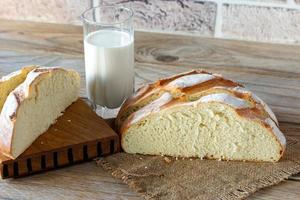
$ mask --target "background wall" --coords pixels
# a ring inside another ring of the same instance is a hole
[[[0,0],[0,18],[37,21],[56,23],[61,23],[80,24],[79,15],[87,8],[93,5],[117,3],[132,7],[135,11],[135,25],[136,29],[153,31],[174,32],[192,34],[203,36],[258,41],[300,44],[300,0],[50,0]]]

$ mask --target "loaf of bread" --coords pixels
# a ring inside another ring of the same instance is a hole
[[[0,112],[7,97],[12,90],[13,90],[26,79],[27,74],[37,66],[28,66],[23,68],[22,69],[5,76],[0,79]]]
[[[24,82],[15,88],[7,97],[2,109],[0,116],[0,151],[11,158],[16,158],[30,146],[38,136],[45,132],[56,120],[68,106],[78,98],[80,87],[80,77],[78,73],[72,70],[66,70],[62,68],[55,68],[39,67],[29,72]]]
[[[220,75],[208,73],[204,71],[193,71],[182,74],[158,81],[143,87],[133,96],[124,103],[118,114],[116,121],[116,125],[119,130],[123,150],[128,153],[135,153],[155,155],[164,155],[180,157],[194,157],[223,160],[264,161],[276,162],[282,157],[285,150],[286,141],[284,136],[278,127],[278,122],[274,114],[268,106],[259,98],[240,84],[224,78]]]

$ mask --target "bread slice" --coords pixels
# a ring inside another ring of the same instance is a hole
[[[27,74],[32,70],[36,68],[36,66],[25,66],[27,67],[23,67],[22,69],[5,76],[0,79],[0,112],[7,97],[12,90],[13,90],[26,79]]]
[[[219,86],[221,84],[210,84],[208,88],[207,83],[201,82],[190,88],[181,88],[178,90],[179,96],[173,92],[175,90],[165,90],[158,98],[139,109],[126,118],[121,125],[120,134],[122,147],[125,152],[155,155],[166,155],[180,157],[195,157],[212,159],[227,160],[262,161],[276,162],[282,157],[285,150],[286,142],[285,138],[281,131],[279,130],[277,120],[274,114],[261,99],[239,84],[231,84]],[[219,81],[214,78],[213,83]]]
[[[53,68],[41,67],[31,71],[27,76],[26,80],[14,90],[10,93],[5,102],[0,117],[0,150],[6,155],[12,158],[16,158],[22,153],[33,143],[36,138],[47,130],[70,104],[78,98],[80,87],[80,77],[78,73],[72,70],[67,70],[60,68]]]

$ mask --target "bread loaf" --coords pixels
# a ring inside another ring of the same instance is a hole
[[[202,71],[192,71],[147,85],[138,91],[137,94],[127,100],[121,108],[116,121],[120,134],[122,147],[125,152],[155,155],[166,155],[180,157],[196,157],[212,159],[229,160],[262,161],[269,161],[274,162],[279,160],[282,156],[285,149],[286,141],[284,136],[278,127],[278,122],[274,114],[268,106],[259,98],[241,85],[235,82],[224,78],[220,75],[212,74]]]
[[[12,90],[13,90],[26,79],[27,74],[37,66],[28,66],[23,68],[6,76],[5,76],[0,79],[0,112],[7,97]]]
[[[77,72],[60,68],[53,68],[41,67],[31,71],[27,76],[24,82],[14,89],[8,96],[4,104],[0,117],[0,151],[11,158],[16,158],[28,148],[38,136],[45,132],[49,128],[68,106],[78,98],[80,86],[80,77]]]

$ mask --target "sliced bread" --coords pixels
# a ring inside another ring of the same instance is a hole
[[[120,134],[122,147],[125,152],[155,155],[166,155],[180,157],[196,157],[212,159],[227,160],[264,161],[276,162],[282,157],[285,150],[286,142],[285,137],[279,129],[277,120],[274,114],[268,106],[259,98],[241,85],[220,77],[219,75],[210,82],[204,81],[194,81],[193,87],[189,83],[190,74],[178,78],[176,82],[185,87],[178,87],[168,88],[170,84],[160,88],[161,92],[159,97],[143,106],[130,114],[120,125]],[[130,107],[130,103],[124,106]],[[121,109],[122,113],[127,109]]]
[[[29,66],[22,68],[22,69],[5,76],[0,79],[0,112],[7,97],[11,91],[12,91],[20,84],[25,80],[28,73],[32,70],[36,68],[36,66]]]
[[[80,87],[80,77],[78,73],[72,70],[66,70],[62,68],[53,68],[41,67],[31,71],[23,83],[13,90],[8,96],[4,104],[0,117],[0,150],[6,155],[12,158],[16,158],[28,148],[38,136],[45,132],[56,120],[68,106],[78,98]]]

